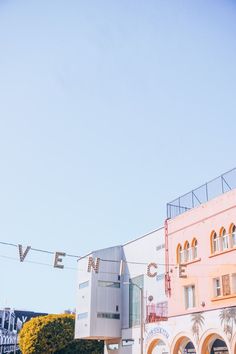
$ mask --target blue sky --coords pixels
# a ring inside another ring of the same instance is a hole
[[[163,225],[167,202],[235,166],[236,90],[236,1],[200,0],[187,1],[93,0],[29,1],[1,0],[0,5],[0,157],[1,164],[0,185],[0,240],[81,255],[92,250],[126,242]],[[16,249],[0,246],[0,263],[4,285],[1,289],[0,305],[52,312],[75,307],[77,273],[73,270],[56,270],[49,267],[9,260],[1,256],[17,257]],[[40,259],[37,254],[37,260],[52,263],[52,257]],[[77,267],[72,259],[71,267]]]

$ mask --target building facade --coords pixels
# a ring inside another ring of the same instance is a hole
[[[211,186],[204,186],[204,194],[200,188],[168,204],[168,217],[163,227],[124,245],[96,251],[80,259],[78,263],[79,271],[75,337],[105,341],[104,354],[135,354],[139,353],[158,354],[236,354],[236,189],[231,190],[229,182],[221,175],[221,192],[210,196]],[[200,199],[200,193],[205,196]],[[229,187],[227,190],[224,183]]]
[[[4,308],[0,310],[0,354],[5,353],[18,353],[20,352],[18,344],[18,334],[24,323],[30,320],[31,318],[46,315],[46,313],[41,313],[30,311],[19,310],[15,310],[11,308]]]
[[[17,332],[15,315],[13,310],[9,308],[4,308],[0,310],[0,354],[3,353],[7,353],[14,352],[14,350],[18,350],[17,339]]]
[[[176,354],[185,350],[187,352],[212,354],[236,353],[236,234],[235,230],[236,220],[236,190],[234,189],[215,198],[172,219],[167,221],[169,252],[168,250],[169,268],[169,295],[168,300],[169,320],[178,323],[178,330],[170,351]],[[189,347],[193,351],[187,351]]]
[[[165,268],[164,263],[165,252],[164,237],[164,227],[141,237],[122,246],[118,246],[96,251],[82,258],[78,262],[79,273],[75,337],[99,340],[105,340],[104,353],[146,353],[157,331],[163,335],[168,336],[164,327],[167,319],[167,299],[164,289]],[[93,258],[95,268],[88,272],[88,263]],[[99,269],[96,273],[96,267],[99,259]],[[161,344],[163,349],[165,344]]]

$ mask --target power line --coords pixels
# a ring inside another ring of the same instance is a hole
[[[54,268],[54,266],[48,263],[39,262],[35,261],[24,260],[24,263],[28,263],[45,266],[52,268]],[[19,260],[18,258],[2,255],[0,253],[0,258],[7,259],[7,260],[16,261],[18,262]],[[214,277],[209,275],[195,274],[191,274],[192,278],[193,277],[210,278],[211,279]],[[78,268],[79,269],[72,267],[64,266],[63,271],[64,269],[68,270],[72,270],[76,271],[83,272],[86,270],[82,269]],[[119,272],[104,271],[100,271],[100,269],[98,273],[103,274],[115,275],[119,275]],[[172,273],[171,276],[171,278],[179,278],[179,276]],[[155,279],[155,278],[156,277],[152,278]]]
[[[53,254],[57,253],[52,251],[39,249],[37,248],[32,248],[31,246],[30,250],[38,252],[50,254],[55,255]],[[7,242],[0,241],[0,245],[1,244],[9,246],[17,247],[18,249],[19,245],[20,244],[16,244]],[[79,259],[81,257],[79,256],[68,254],[66,254],[67,257],[71,257]]]
[[[125,264],[136,265],[140,265],[147,266],[151,263],[149,262],[140,262],[136,261],[119,260],[105,259],[98,257],[102,262],[115,263],[119,264],[122,262],[121,261]],[[197,264],[197,266],[211,266],[215,267],[220,266],[225,266],[232,265],[232,263],[217,263],[219,264],[202,263],[202,262]],[[37,248],[31,248],[29,249],[36,252],[43,253],[53,255],[54,255],[58,252],[54,252],[49,250],[45,250]],[[8,242],[0,241],[0,244],[7,246],[18,248],[20,244],[16,244]],[[82,257],[74,255],[73,255],[65,253],[66,257],[75,258],[78,260]],[[24,260],[24,262],[39,264],[41,264],[45,265],[45,263],[43,263],[32,261]],[[181,264],[175,263],[168,263],[169,266],[173,267],[177,267]],[[167,264],[165,263],[154,262],[158,265],[156,266],[164,266]],[[193,264],[184,264],[184,263],[180,266],[183,266],[187,268]],[[2,254],[2,257],[8,258],[10,259],[19,260],[19,259],[11,257],[3,256]],[[89,254],[88,256],[82,258],[89,258]],[[71,269],[75,269],[77,268],[73,268]]]

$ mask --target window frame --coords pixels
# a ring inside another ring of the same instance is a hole
[[[101,319],[116,320],[120,320],[120,313],[103,312],[102,312],[97,312],[97,318]]]
[[[85,281],[81,283],[79,283],[79,290],[83,289],[89,286],[89,280]]]
[[[236,225],[233,223],[230,225],[229,232],[231,243],[231,247],[234,248],[236,247]]]
[[[222,286],[221,277],[215,277],[217,278],[213,278],[213,283],[214,297],[218,297],[222,296]],[[218,285],[217,287],[217,283],[218,281]]]
[[[177,264],[181,264],[181,259],[182,245],[180,244],[178,244],[176,250],[176,252]]]
[[[214,229],[211,233],[211,248],[212,254],[217,254],[215,253],[221,252],[221,237],[218,235],[217,234],[215,230]]]
[[[118,282],[112,281],[98,280],[98,287],[107,288],[116,288],[116,289],[120,288],[120,282],[116,281]]]
[[[184,286],[184,293],[185,305],[185,309],[188,310],[195,308],[196,308],[196,288],[195,284],[191,284]],[[189,301],[188,291],[189,289],[193,289],[191,291],[191,301]]]
[[[198,242],[196,238],[193,238],[191,246],[191,259],[194,260],[198,258]]]
[[[226,230],[223,226],[220,230],[219,234],[219,238],[220,237],[222,241],[221,242],[221,246],[222,244],[221,250],[224,251],[230,248],[229,236],[226,232]]]
[[[77,319],[78,321],[83,320],[88,318],[88,312],[84,312],[82,313],[78,313],[77,315]]]
[[[191,250],[190,243],[187,241],[185,241],[184,248],[184,252],[183,257],[184,255],[184,263],[189,263],[187,262],[191,261]]]

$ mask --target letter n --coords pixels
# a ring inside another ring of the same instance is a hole
[[[94,257],[89,257],[88,264],[88,266],[87,271],[90,272],[91,272],[91,268],[92,269],[96,272],[94,273],[97,273],[99,272],[99,268],[100,258],[95,258],[95,262],[93,258]]]

